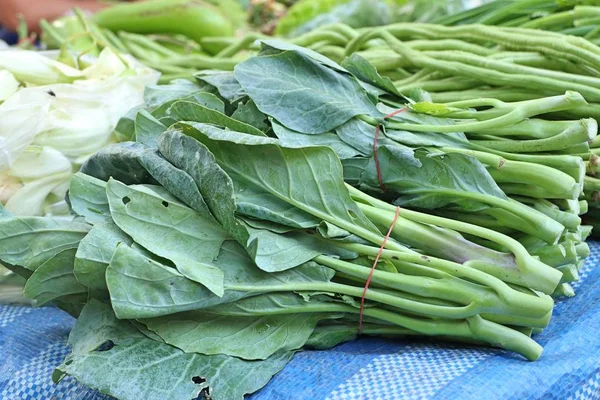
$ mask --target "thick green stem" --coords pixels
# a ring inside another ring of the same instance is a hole
[[[579,123],[567,127],[564,131],[557,135],[543,139],[523,140],[495,140],[497,141],[475,140],[471,141],[476,145],[501,151],[516,153],[525,153],[548,152],[566,149],[574,145],[585,142],[592,139],[596,136],[598,127],[596,120],[590,119],[579,120]]]
[[[579,257],[576,251],[576,247],[574,243],[570,241],[566,241],[559,244],[551,246],[546,246],[531,250],[530,249],[530,254],[539,257],[541,261],[553,267],[558,267],[565,264],[576,263]]]
[[[371,282],[378,285],[428,298],[438,298],[469,306],[473,315],[483,313],[498,314],[536,318],[546,315],[552,308],[551,303],[537,297],[531,296],[527,299],[529,306],[525,306],[523,302],[506,302],[496,293],[492,289],[473,284],[448,274],[436,279],[425,277],[392,273],[383,271],[374,270]],[[337,271],[360,279],[365,282],[369,275],[369,268],[324,256],[319,256],[314,260]]]
[[[442,147],[441,150],[450,153],[459,153],[469,155],[474,157],[484,164],[488,166],[488,170],[497,182],[524,183],[536,182],[536,185],[552,191],[562,194],[578,196],[579,192],[576,179],[554,168],[533,162],[529,162],[510,160],[498,155],[485,152],[460,148],[448,147]]]
[[[530,117],[546,113],[569,109],[580,105],[587,104],[581,95],[575,92],[567,92],[565,95],[548,97],[517,103],[508,103],[505,113],[500,116],[486,120],[448,125],[437,125],[405,123],[396,121],[392,119],[385,125],[391,129],[415,131],[418,132],[436,132],[441,133],[464,132],[475,132],[499,128],[518,123]]]
[[[561,281],[561,283],[566,283],[579,281],[580,277],[578,268],[576,262],[575,264],[571,264],[563,265],[556,268],[563,273],[563,277]]]
[[[503,267],[485,262],[480,262],[473,260],[466,262],[465,265],[482,270],[505,281],[532,288],[550,294],[561,279],[561,273],[546,265],[530,255],[524,247],[517,241],[507,236],[491,230],[462,222],[450,220],[401,208],[399,216],[412,221],[437,226],[468,234],[492,241],[510,250],[515,258],[514,267],[508,266]],[[362,209],[367,210],[381,220],[387,220],[387,226],[391,224],[395,211],[394,206],[373,198],[351,187],[350,192]],[[402,235],[401,230],[397,233]]]
[[[535,185],[531,185],[518,183],[500,183],[499,185],[502,190],[508,195],[515,195],[531,197],[537,199],[576,199],[577,196],[568,195],[564,194],[557,194]]]
[[[517,197],[514,199],[531,206],[537,210],[557,221],[571,231],[576,231],[581,224],[581,219],[578,215],[578,212],[565,212],[560,210],[560,208],[549,201],[544,199],[535,199],[524,197]]]
[[[399,270],[404,270],[403,263],[411,263],[434,269],[457,277],[472,281],[492,289],[503,299],[501,300],[514,307],[519,307],[519,305],[525,305],[531,312],[530,316],[534,316],[539,317],[551,311],[553,304],[552,300],[546,296],[539,297],[514,290],[501,280],[487,273],[454,262],[413,253],[403,253],[390,250],[383,250],[381,257],[394,263]],[[335,243],[339,247],[373,257],[375,257],[379,251],[376,247],[353,243]]]
[[[504,127],[476,132],[474,134],[490,135],[498,137],[516,137],[522,139],[543,139],[555,136],[561,133],[570,126],[579,123],[576,121],[553,121],[538,119],[527,119],[516,124]],[[473,112],[473,117],[477,119],[478,112]]]
[[[473,303],[465,306],[453,307],[448,307],[431,304],[427,304],[380,291],[376,289],[372,289],[366,291],[365,299],[418,314],[454,319],[461,319],[477,315],[478,305]],[[307,283],[299,283],[263,286],[254,286],[234,285],[226,287],[228,290],[252,293],[287,292],[298,291],[305,291],[328,292],[360,298],[363,296],[363,288],[330,282],[311,282]]]

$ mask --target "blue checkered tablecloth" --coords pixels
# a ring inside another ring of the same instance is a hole
[[[535,338],[545,347],[541,360],[533,363],[501,350],[436,343],[432,341],[363,339],[341,345],[329,351],[309,351],[298,353],[289,365],[264,388],[252,396],[251,400],[309,399],[354,400],[423,399],[502,400],[550,399],[563,400],[600,400],[600,242],[591,242],[592,253],[579,282],[575,284],[577,297],[558,302],[551,325]],[[71,377],[57,385],[52,384],[50,376],[54,367],[69,353],[65,344],[74,319],[60,310],[48,307],[36,309],[26,307],[4,306],[0,308],[0,400],[106,400],[107,397],[81,386]]]

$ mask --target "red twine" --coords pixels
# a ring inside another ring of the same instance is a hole
[[[365,301],[365,297],[378,262],[381,255],[399,216],[400,207],[397,207],[394,218],[377,254],[367,279],[365,285],[361,299],[361,303],[359,315],[359,321],[358,334],[362,334],[362,325]],[[373,152],[376,168],[378,181],[382,190],[386,190],[383,181],[378,155],[378,141],[381,128],[381,123],[376,126],[375,136],[373,146]],[[386,115],[383,119],[387,119],[407,110],[407,106]]]
[[[373,264],[368,277],[362,294],[360,310],[359,315],[359,321],[358,334],[360,335],[362,332],[362,328],[363,316],[365,301],[365,297],[373,275],[380,257],[389,238],[391,234],[397,220],[399,216],[400,208],[401,207],[397,207],[396,210],[395,215],[388,231],[380,247]]]
[[[381,124],[378,124],[376,128],[374,141],[373,146],[373,152],[375,163],[378,181],[380,186],[382,190],[386,190],[384,185],[378,157],[378,141],[381,128]],[[391,118],[396,115],[407,110],[407,107],[404,107],[393,112],[383,117],[385,119]]]

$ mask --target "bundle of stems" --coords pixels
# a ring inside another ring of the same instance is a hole
[[[600,31],[597,26],[600,21],[600,2],[594,0],[583,2],[561,2],[553,0],[494,0],[480,6],[456,13],[443,16],[432,16],[431,18],[419,19],[419,21],[444,25],[480,24],[501,26],[537,29],[584,37],[597,45],[600,41]]]
[[[551,264],[571,271],[563,278],[565,282],[576,280],[588,250],[583,242],[589,234],[589,227],[582,227],[580,215],[588,210],[586,196],[592,187],[592,177],[585,177],[587,158],[596,142],[597,128],[596,118],[600,116],[599,48],[585,39],[537,30],[476,25],[446,26],[418,23],[402,23],[383,27],[358,30],[339,24],[323,27],[295,41],[344,65],[352,60],[366,59],[383,79],[389,79],[388,92],[380,96],[380,109],[386,114],[407,106],[402,95],[420,103],[418,109],[411,105],[409,111],[385,119],[385,139],[397,145],[413,148],[424,145],[432,152],[469,155],[483,164],[497,185],[508,196],[508,200],[489,199],[488,207],[478,210],[456,207],[432,207],[436,214],[514,235],[527,244],[529,251],[538,254],[545,245],[554,246],[554,254],[565,254],[560,260],[554,259]],[[259,43],[249,37],[227,46],[221,54],[234,55],[243,50],[258,50]],[[374,131],[380,122],[376,118],[361,116],[357,125],[370,125]],[[428,123],[415,122],[411,112],[431,114],[434,119]],[[370,181],[370,189],[378,192],[378,181]],[[566,283],[558,293],[572,294]],[[480,201],[474,193],[466,192],[471,201]],[[355,173],[362,170],[354,165],[346,169]],[[465,133],[460,137],[448,137],[451,132]],[[338,136],[351,137],[350,131],[340,134],[338,129]],[[579,246],[579,254],[567,251]],[[408,131],[420,137],[404,135]],[[388,189],[394,186],[383,180]],[[350,183],[354,178],[348,174],[347,179]]]

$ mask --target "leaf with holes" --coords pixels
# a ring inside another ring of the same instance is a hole
[[[70,375],[90,387],[123,400],[137,400],[190,399],[209,394],[213,400],[243,400],[245,394],[254,392],[264,386],[271,378],[287,364],[293,355],[293,351],[282,351],[265,360],[259,361],[247,361],[224,355],[207,356],[200,354],[188,354],[175,347],[151,339],[143,335],[129,322],[115,319],[109,306],[92,300],[83,310],[69,338],[69,344],[73,347],[73,351],[57,369],[54,374],[55,380],[59,380],[66,375]]]
[[[131,237],[134,241],[158,256],[171,260],[183,275],[202,284],[218,295],[223,295],[223,272],[217,267],[211,264],[218,254],[222,244],[229,236],[210,214],[202,215],[186,206],[121,183],[111,179],[107,185],[107,193],[112,217],[116,225]]]
[[[248,211],[248,216],[270,218],[273,223],[283,223],[296,227],[316,226],[320,221],[310,214],[288,204],[263,190],[254,191],[251,187],[239,186],[220,168],[207,148],[197,141],[176,131],[169,131],[159,139],[159,149],[171,162],[187,171],[194,179],[200,191],[207,194],[208,205],[215,216],[237,241],[244,246],[260,268],[266,271],[279,271],[295,267],[313,258],[320,253],[312,247],[312,240],[297,240],[287,237],[279,237],[266,230],[258,230],[250,228],[240,221],[236,214]],[[273,139],[244,135],[250,140],[270,143]],[[212,132],[234,134],[234,132],[225,131],[199,123]]]

